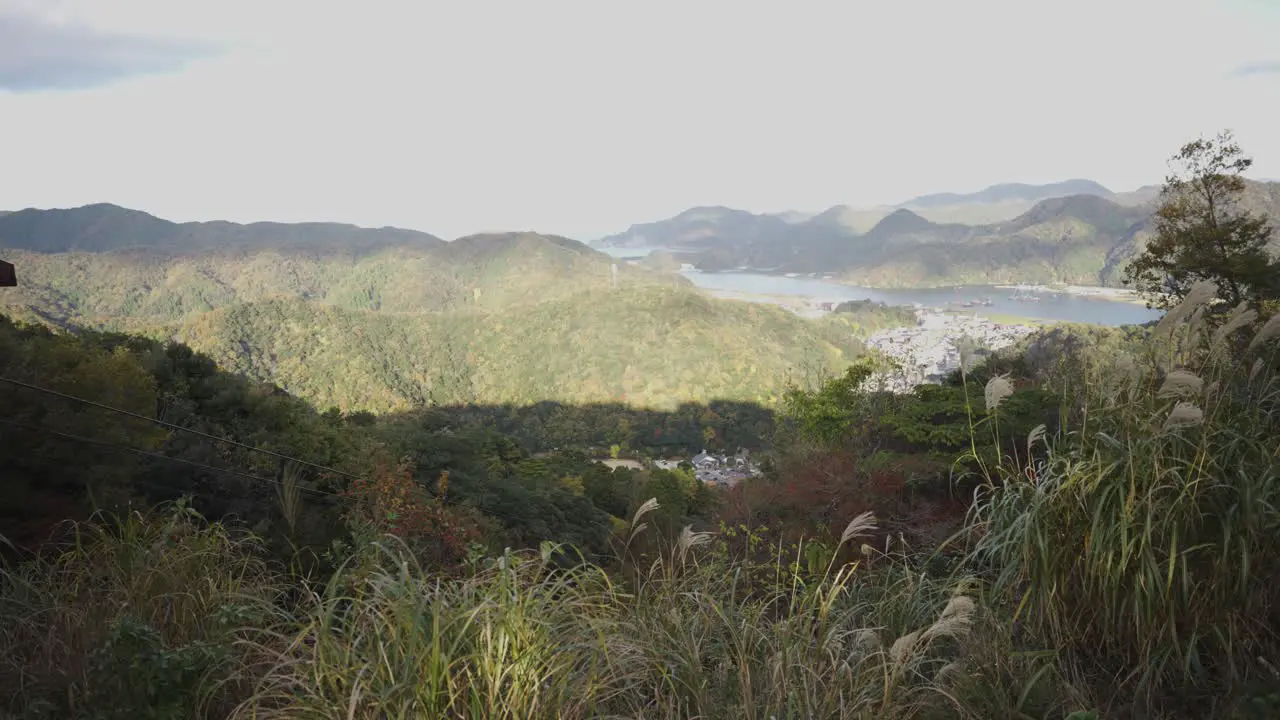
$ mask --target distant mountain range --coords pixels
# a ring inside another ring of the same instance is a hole
[[[261,249],[336,250],[358,253],[396,246],[436,247],[444,245],[444,240],[427,233],[387,227],[372,229],[337,223],[286,223],[264,222],[245,224],[222,221],[176,223],[142,212],[104,203],[68,209],[28,209],[0,213],[0,246],[46,253],[77,251],[94,252],[145,248],[192,252],[208,250],[257,250]]]
[[[1096,182],[1084,179],[1075,179],[1041,186],[1016,183],[994,185],[975,193],[966,194],[942,193],[920,196],[902,204],[902,207],[917,208],[930,208],[943,207],[961,204],[998,203],[1013,201],[1034,202],[1045,198],[1075,195],[1093,195],[1101,197],[1108,197],[1114,194],[1110,190]]]
[[[860,209],[840,205],[809,217],[799,213],[757,214],[725,207],[697,207],[666,220],[641,224],[595,242],[597,247],[630,248],[662,247],[705,270],[744,268],[781,272],[829,274],[849,283],[880,287],[1031,282],[1117,285],[1124,261],[1134,253],[1150,230],[1149,219],[1160,194],[1159,185],[1118,194],[1095,182],[1077,179],[1046,185],[1003,184],[970,194],[942,193],[918,197],[896,206]],[[1250,182],[1244,205],[1280,221],[1280,184]]]

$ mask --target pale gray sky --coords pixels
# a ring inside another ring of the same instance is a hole
[[[1256,161],[1255,176],[1280,178],[1280,0],[1061,0],[719,1],[320,2],[287,0],[0,0],[0,208],[67,207],[105,200],[177,220],[327,220],[417,228],[448,237],[484,230],[533,229],[587,239],[699,205],[720,204],[756,211],[819,210],[840,203],[868,206],[938,191],[972,191],[997,182],[1047,182],[1087,176],[1120,191],[1162,180],[1166,158],[1188,139],[1230,127]]]

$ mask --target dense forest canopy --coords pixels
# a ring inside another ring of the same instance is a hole
[[[908,314],[875,306],[817,321],[804,320],[777,307],[726,302],[705,297],[679,274],[621,263],[570,239],[526,233],[469,236],[449,243],[392,234],[385,244],[362,243],[364,230],[327,225],[311,246],[306,226],[196,224],[178,225],[112,206],[92,206],[74,211],[23,211],[0,219],[0,248],[22,268],[23,283],[0,297],[0,308],[15,318],[52,325],[129,332],[161,340],[177,339],[213,357],[221,366],[282,387],[322,408],[387,412],[437,405],[557,402],[582,403],[615,402],[670,410],[682,402],[739,401],[775,404],[790,378],[816,383],[866,353],[859,339],[879,328],[915,322]],[[234,230],[241,243],[223,247],[217,239]],[[333,244],[349,233],[351,245]],[[58,244],[58,237],[84,238]]]

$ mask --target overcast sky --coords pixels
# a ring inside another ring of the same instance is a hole
[[[477,231],[529,229],[587,239],[699,205],[727,205],[760,212],[897,202],[922,193],[975,190],[999,182],[1046,182],[1085,176],[1120,191],[1162,180],[1166,158],[1184,141],[1230,127],[1256,162],[1255,177],[1280,177],[1280,0],[950,0],[734,2],[645,0],[638,2],[300,2],[288,0],[0,0],[0,210],[112,202],[176,220],[327,220],[417,228],[450,238]]]

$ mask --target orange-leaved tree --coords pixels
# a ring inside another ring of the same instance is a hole
[[[437,481],[436,494],[432,494],[414,478],[414,463],[406,457],[395,463],[384,458],[375,464],[370,474],[351,483],[345,494],[349,504],[344,517],[356,538],[365,541],[389,534],[402,540],[426,566],[436,568],[455,567],[465,558],[469,544],[479,538],[482,520],[474,511],[447,505],[448,471],[443,471]]]

